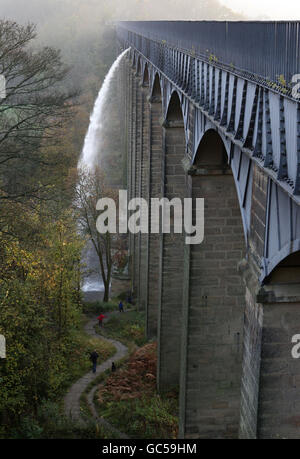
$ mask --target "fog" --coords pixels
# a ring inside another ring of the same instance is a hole
[[[1,0],[0,9],[0,15],[21,22],[31,21],[39,24],[45,35],[50,34],[55,39],[54,35],[60,34],[62,25],[68,26],[68,32],[75,32],[74,27],[89,34],[99,27],[99,21],[108,20],[157,20],[188,19],[192,20],[211,19],[236,19],[243,18],[216,0],[120,0]]]

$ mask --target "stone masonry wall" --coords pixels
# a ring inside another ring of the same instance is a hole
[[[239,434],[240,438],[256,438],[257,434],[258,399],[259,395],[261,350],[263,319],[263,306],[257,302],[257,293],[260,287],[258,280],[260,272],[257,263],[258,255],[263,255],[264,245],[264,238],[266,219],[266,206],[268,179],[264,173],[254,164],[252,195],[251,222],[249,242],[250,248],[247,263],[245,260],[244,281],[246,288],[246,303],[244,325],[243,360],[241,395],[241,402],[240,425]]]
[[[244,257],[245,246],[242,223],[235,186],[232,176],[227,174],[197,176],[192,178],[192,198],[205,198],[205,232],[203,244],[190,246],[188,305],[183,306],[188,308],[188,330],[185,347],[187,365],[184,391],[179,395],[186,400],[180,404],[186,408],[182,415],[180,435],[186,438],[232,438],[238,435],[240,393],[244,300],[244,289],[241,277],[238,272],[238,263]]]
[[[300,312],[300,299],[296,300],[287,303],[279,302],[264,304],[260,381],[260,386],[258,406],[258,419],[257,434],[258,438],[286,438],[295,439],[299,438],[300,420],[300,393],[299,389],[300,375],[299,359],[294,359],[291,354],[292,346],[291,339],[294,334],[299,334]],[[286,285],[285,290],[288,294],[292,291],[290,286]]]
[[[150,175],[149,192],[151,198],[160,198],[162,195],[161,184],[163,155],[162,134],[162,114],[161,101],[157,102],[151,102],[150,109],[150,162],[149,171]],[[148,338],[152,337],[157,335],[158,307],[159,297],[158,299],[159,289],[159,234],[151,234],[150,232],[149,236],[148,257],[149,255],[148,264],[149,273],[148,282],[148,297],[146,314],[147,314],[146,320],[147,334]],[[148,217],[152,217],[150,213]]]
[[[262,305],[257,303],[255,294],[247,286],[246,291],[246,304],[244,326],[243,361],[242,381],[241,392],[241,404],[240,421],[239,438],[255,439],[257,435],[257,425],[258,403],[259,390],[260,368],[261,347],[263,319],[263,309]]]
[[[136,98],[136,88],[133,71],[129,66],[128,70],[129,76],[130,109],[130,115],[129,126],[130,130],[129,135],[129,160],[130,164],[129,171],[129,181],[128,198],[129,200],[135,197],[135,184],[136,176],[135,172],[136,170],[135,166],[136,146],[136,112],[135,108]],[[129,271],[132,283],[132,291],[136,290],[135,289],[135,238],[133,234],[129,232]]]
[[[134,86],[136,94],[136,101],[134,109],[135,111],[136,140],[135,145],[135,188],[134,197],[141,197],[141,173],[142,151],[142,133],[143,127],[142,104],[142,92],[140,86],[140,76],[134,74]],[[139,301],[140,273],[140,261],[141,263],[140,248],[141,237],[140,233],[134,234],[134,276],[133,280],[134,290],[134,295]]]
[[[141,133],[142,137],[141,144],[141,197],[147,201],[149,209],[150,161],[150,143],[149,139],[150,107],[147,99],[149,87],[141,87],[142,101],[142,129]],[[148,295],[148,261],[149,255],[148,250],[149,238],[149,234],[140,234],[140,261],[139,294],[138,301],[140,309],[146,310]]]
[[[171,234],[161,234],[161,250],[160,254],[161,260],[160,268],[161,296],[159,304],[158,355],[158,387],[162,391],[179,384],[181,338],[182,316],[182,306],[183,270],[184,234]],[[166,127],[165,132],[165,174],[164,196],[170,200],[174,198],[184,198],[186,193],[185,186],[185,174],[181,163],[185,153],[185,136],[183,127]]]

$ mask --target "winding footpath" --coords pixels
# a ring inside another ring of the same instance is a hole
[[[127,347],[118,341],[106,338],[96,332],[94,328],[97,323],[97,319],[96,316],[87,322],[84,328],[86,333],[93,338],[97,338],[100,340],[110,342],[116,349],[116,353],[110,358],[97,367],[96,374],[90,371],[73,384],[64,399],[65,414],[75,421],[82,423],[85,423],[81,416],[80,401],[80,397],[90,383],[102,373],[109,368],[111,368],[112,362],[116,362],[126,356],[128,349]],[[107,428],[114,433],[120,438],[129,438],[127,435],[119,431],[102,418],[98,416],[93,400],[95,392],[98,389],[96,384],[87,395],[87,399],[90,410],[95,420],[100,424]],[[108,318],[115,313],[106,313],[107,318],[106,321],[110,319]]]

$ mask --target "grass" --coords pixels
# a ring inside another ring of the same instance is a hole
[[[67,367],[63,367],[55,376],[57,387],[49,399],[42,401],[35,416],[24,416],[19,426],[11,432],[10,438],[24,438],[28,439],[47,438],[64,438],[73,439],[78,438],[85,439],[110,438],[108,431],[101,426],[97,426],[95,422],[91,420],[85,425],[71,420],[65,416],[62,397],[71,385],[86,373],[91,370],[91,362],[89,358],[90,352],[95,349],[98,351],[99,357],[98,363],[100,364],[112,356],[115,352],[115,348],[112,344],[101,339],[88,336],[83,329],[88,318],[83,317],[79,328],[74,330],[71,337],[71,343],[68,349],[69,355],[68,363]]]
[[[145,335],[145,316],[144,312],[134,310],[130,310],[123,313],[118,313],[114,315],[110,316],[109,322],[108,320],[100,330],[98,324],[95,328],[96,332],[103,335],[105,337],[115,339],[120,341],[124,344],[130,348],[132,348],[132,345],[140,346],[144,345],[147,341]]]
[[[90,302],[83,302],[83,313],[87,315],[94,315],[102,313],[114,311],[118,311],[118,307],[119,301],[117,300],[112,300],[108,302],[107,303],[102,301]]]
[[[107,420],[113,426],[133,438],[154,439],[173,439],[177,437],[178,427],[178,390],[174,389],[162,395],[157,394],[156,389],[156,380],[154,374],[156,374],[156,353],[155,342],[140,349],[125,362],[119,365],[118,371],[114,374],[106,377],[101,380],[102,384],[99,386],[99,390],[95,392],[94,401],[95,406],[100,416]]]
[[[131,375],[135,392],[131,393],[132,397],[121,399],[116,398],[111,382],[121,376],[120,383],[116,380],[118,386],[122,386],[126,379],[121,375],[130,376],[136,358],[133,353],[130,358],[126,357],[116,363],[117,371],[112,374],[110,369],[101,374],[90,383],[81,396],[80,405],[85,425],[74,423],[63,415],[61,410],[57,410],[60,414],[55,414],[56,407],[45,406],[45,415],[42,422],[43,431],[39,432],[37,427],[29,424],[25,427],[29,433],[22,438],[79,438],[110,439],[117,438],[116,434],[94,420],[91,414],[87,400],[87,396],[96,384],[100,389],[95,391],[94,402],[99,415],[120,431],[126,433],[130,438],[161,439],[176,438],[178,425],[178,394],[176,390],[162,395],[157,394],[154,365],[156,365],[156,352],[151,353],[152,362],[150,366],[146,363],[146,372],[153,372],[152,379],[147,378],[147,374],[139,375],[135,373]],[[115,310],[117,314],[113,314],[101,330],[97,324],[94,328],[105,337],[121,341],[132,350],[145,344],[145,320],[144,313],[136,310],[128,310],[124,313],[118,313],[118,302],[105,303],[98,302],[87,306],[85,312],[89,314],[107,313]],[[84,321],[81,330],[78,331],[77,341],[77,351],[70,361],[70,372],[68,385],[90,369],[91,364],[88,357],[88,353],[95,348],[99,351],[101,361],[107,360],[115,351],[114,347],[108,343],[100,343],[98,339],[87,336],[83,331]],[[103,388],[107,389],[104,395],[99,395]],[[137,352],[144,353],[143,348],[139,348]],[[147,345],[153,347],[155,343]]]
[[[89,421],[84,424],[72,421],[61,412],[61,409],[58,403],[47,400],[42,403],[34,420],[32,418],[26,417],[22,419],[21,428],[12,438],[41,439],[109,439],[110,437],[107,431],[93,421]]]
[[[115,348],[112,344],[100,339],[91,337],[86,334],[84,330],[84,326],[87,319],[83,317],[80,329],[75,331],[72,337],[73,350],[70,354],[67,372],[63,372],[60,376],[62,379],[62,386],[65,391],[77,380],[91,369],[91,362],[89,358],[90,353],[95,349],[98,351],[99,357],[98,364],[100,364],[112,356],[115,352]]]
[[[85,423],[74,422],[68,417],[63,414],[59,403],[48,400],[44,400],[39,407],[35,416],[25,416],[22,418],[19,427],[11,430],[9,437],[5,436],[5,438],[16,439],[108,439],[113,438],[111,432],[103,426],[91,418],[85,417]]]
[[[95,385],[99,385],[101,383],[108,377],[110,373],[110,369],[106,369],[103,373],[99,374],[96,378],[92,380],[82,393],[80,397],[80,409],[82,414],[85,419],[92,420],[93,418],[88,404],[88,400],[87,397],[89,393],[93,388]]]
[[[90,382],[83,392],[80,399],[83,403],[82,407],[84,406],[86,399],[87,394],[92,390],[94,386],[98,385],[105,381],[107,377],[111,374],[111,369],[109,368],[102,373],[100,374]],[[127,361],[128,357],[129,356],[125,356],[117,362],[115,364],[117,369],[123,366],[123,364]]]
[[[84,419],[89,423],[95,423],[95,421],[90,410],[88,402],[88,393],[92,390],[94,386],[97,386],[105,382],[105,380],[111,375],[111,370],[107,369],[102,373],[97,376],[94,380],[92,380],[81,395],[80,400],[80,409]],[[111,438],[109,439],[119,438],[114,432],[103,426],[100,426],[102,430],[106,436],[101,437],[104,438]],[[125,357],[117,362],[116,363],[116,368],[120,368],[126,361],[128,357]],[[101,416],[101,414],[98,415]]]
[[[128,295],[125,292],[124,294],[120,294],[118,297],[114,297],[109,300],[109,302],[100,301],[90,302],[82,302],[83,306],[83,313],[87,315],[93,315],[108,312],[117,311],[119,310],[118,306],[121,299],[122,301],[125,309],[132,308],[131,304],[127,303],[126,299]]]
[[[178,426],[178,404],[177,393],[174,391],[162,396],[155,393],[151,396],[149,395],[141,396],[141,398],[117,401],[110,401],[108,396],[104,403],[99,403],[96,393],[94,402],[97,409],[101,416],[118,429],[133,438],[148,439],[176,439]]]

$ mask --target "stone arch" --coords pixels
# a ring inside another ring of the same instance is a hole
[[[160,74],[156,73],[155,74],[150,94],[150,98],[152,102],[161,102],[162,100],[162,89],[160,81],[159,75]]]
[[[262,283],[268,282],[268,280],[276,268],[281,265],[282,262],[285,262],[288,257],[293,255],[299,252],[300,250],[300,239],[299,239],[292,240],[294,241],[288,243],[280,250],[278,252],[269,262],[268,265],[268,273],[269,273],[265,278],[265,273],[262,274],[261,279],[260,279]],[[293,247],[292,252],[291,251],[291,246]]]
[[[131,127],[132,133],[131,158],[132,162],[131,165],[132,175],[131,179],[132,185],[131,197],[141,197],[142,189],[144,157],[147,151],[143,144],[146,142],[146,138],[143,134],[145,122],[145,116],[144,112],[145,106],[144,100],[145,96],[141,87],[140,80],[142,75],[141,68],[141,56],[136,52],[134,52],[134,62],[132,74],[132,96],[135,107],[135,112],[132,118],[132,123]],[[140,275],[141,271],[140,266],[141,257],[140,256],[141,245],[140,243],[141,237],[140,233],[136,234],[130,234],[130,240],[131,262],[132,294],[135,299],[140,302]]]
[[[185,153],[187,148],[188,135],[186,123],[187,120],[184,116],[184,112],[181,97],[177,90],[173,90],[167,98],[167,102],[165,107],[165,119],[164,123],[165,127],[176,127],[177,122],[183,128],[185,143]],[[166,92],[168,93],[168,89]]]
[[[219,163],[220,168],[224,167],[224,171],[228,170],[230,174],[232,174],[234,179],[237,195],[239,199],[239,205],[244,231],[244,238],[246,247],[248,247],[249,229],[248,222],[250,219],[250,208],[245,207],[245,185],[241,190],[241,184],[239,181],[239,175],[236,170],[230,166],[232,159],[231,155],[233,154],[231,150],[232,147],[230,143],[226,142],[225,137],[222,133],[218,132],[215,128],[209,125],[203,134],[200,140],[196,151],[193,158],[193,166],[196,167],[196,162],[199,161],[199,157],[198,153],[201,148],[202,151],[201,160],[203,164],[206,162],[209,168],[213,168],[215,164]],[[250,180],[249,190],[251,190],[252,185]],[[251,191],[248,192],[251,196]]]
[[[273,284],[300,284],[300,247],[296,251],[292,253],[281,259],[281,261],[277,264],[266,278],[264,284],[268,285]]]
[[[174,213],[170,212],[171,216],[171,234],[161,234],[160,255],[160,294],[158,328],[158,388],[162,391],[179,384],[181,353],[182,311],[183,291],[183,280],[184,268],[183,264],[184,250],[184,233],[174,233],[173,229]],[[164,147],[162,196],[170,201],[176,198],[181,207],[186,193],[186,176],[182,164],[185,154],[186,145],[183,114],[178,93],[174,91],[170,98],[166,113],[166,118],[163,124]]]
[[[237,437],[239,423],[242,362],[242,354],[245,290],[242,277],[238,269],[240,262],[245,256],[244,230],[236,187],[233,175],[227,160],[227,154],[222,138],[215,129],[209,129],[203,136],[198,146],[193,165],[189,170],[188,186],[193,203],[193,220],[196,221],[196,199],[204,198],[204,240],[199,244],[190,245],[187,249],[188,255],[184,303],[185,319],[182,350],[182,360],[189,363],[182,369],[180,393],[180,435],[188,438],[195,433],[198,438],[220,438]]]
[[[166,122],[175,122],[184,123],[183,116],[180,99],[178,94],[176,90],[172,92],[167,108],[166,117]]]
[[[133,51],[132,50],[131,61],[132,67],[135,68],[136,66],[136,53]]]
[[[136,66],[136,76],[140,76],[142,75],[141,64],[141,60],[140,56],[138,56]]]
[[[194,166],[204,166],[206,165],[210,167],[217,166],[224,168],[224,170],[228,168],[227,152],[224,144],[222,138],[218,135],[217,131],[213,129],[208,129],[204,134],[201,139],[193,162]]]
[[[149,80],[150,82],[149,74],[148,65],[146,62],[145,65],[143,73],[142,85],[145,87],[149,87]]]
[[[150,89],[149,101],[150,113],[150,121],[149,125],[150,129],[150,151],[149,172],[150,176],[149,181],[149,198],[161,198],[162,194],[162,185],[163,163],[164,154],[163,147],[162,109],[162,92],[158,73],[156,73]],[[148,243],[148,283],[146,309],[146,333],[148,338],[156,337],[158,332],[158,314],[159,292],[159,271],[158,269],[160,257],[160,236],[150,231]],[[151,206],[149,216],[151,218]]]
[[[149,77],[148,64],[139,57],[137,78],[138,82],[137,89],[139,102],[136,109],[140,108],[139,117],[139,128],[138,136],[139,156],[138,154],[139,164],[137,173],[139,182],[138,191],[138,196],[142,198],[149,204],[150,193],[151,165],[151,154],[150,131],[149,127],[150,121],[150,106],[148,98]],[[148,245],[149,247],[149,235],[144,233],[140,233],[136,235],[137,246],[136,255],[137,259],[136,284],[137,299],[140,309],[147,312],[148,296],[149,268]],[[142,214],[142,219],[146,216]]]

